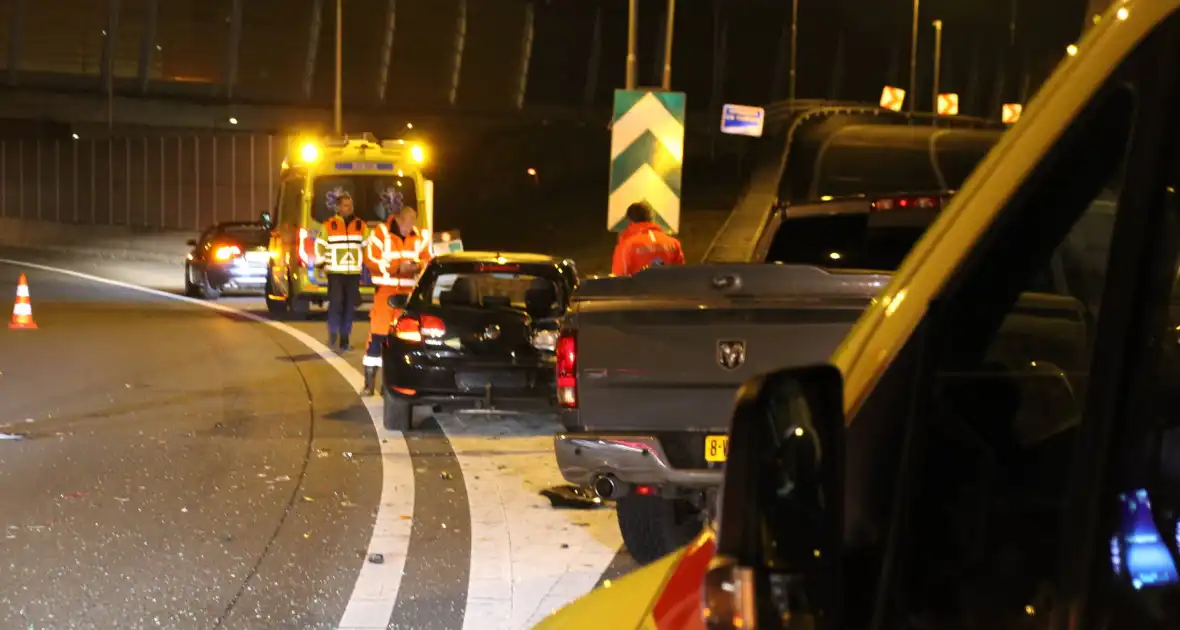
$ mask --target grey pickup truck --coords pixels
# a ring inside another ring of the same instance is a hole
[[[784,367],[826,362],[845,335],[929,225],[946,199],[999,137],[998,131],[944,129],[932,125],[882,124],[876,112],[829,107],[784,121],[790,132],[769,122],[766,134],[745,158],[749,170],[746,188],[730,221],[741,222],[745,206],[763,214],[743,256],[727,258],[740,262],[653,268],[629,277],[590,278],[581,284],[563,321],[557,355],[557,386],[564,430],[555,437],[556,458],[564,478],[616,503],[624,543],[637,562],[651,562],[690,540],[710,515],[728,448],[726,425],[738,386],[752,376]]]
[[[571,483],[591,487],[599,496],[616,501],[620,526],[628,550],[639,562],[651,562],[696,535],[713,502],[712,490],[719,486],[728,445],[725,423],[739,385],[754,375],[792,364],[804,365],[826,361],[870,301],[888,283],[887,271],[896,267],[936,214],[942,198],[932,196],[883,200],[833,200],[820,212],[781,221],[765,264],[717,264],[651,268],[629,277],[592,278],[583,282],[574,297],[558,340],[558,394],[564,431],[555,438],[556,457],[563,476]]]

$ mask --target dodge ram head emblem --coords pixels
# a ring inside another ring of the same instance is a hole
[[[717,359],[720,366],[727,370],[735,370],[744,364],[746,360],[746,342],[739,340],[720,340],[717,345]]]
[[[497,325],[493,324],[488,326],[483,332],[481,336],[482,340],[487,341],[492,341],[499,338],[501,333],[501,328]]]

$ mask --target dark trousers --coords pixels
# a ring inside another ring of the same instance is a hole
[[[338,334],[344,342],[350,337],[354,317],[360,303],[360,276],[345,274],[328,274],[328,325],[329,333]]]

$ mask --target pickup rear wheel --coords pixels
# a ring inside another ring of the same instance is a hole
[[[686,544],[701,532],[705,517],[699,508],[689,501],[681,499],[668,499],[652,496],[628,495],[619,499],[616,503],[618,521],[625,546],[634,559],[641,564],[648,564]]]

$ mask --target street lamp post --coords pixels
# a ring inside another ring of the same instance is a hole
[[[336,31],[334,105],[334,125],[335,133],[338,137],[343,134],[342,123],[342,8],[343,0],[336,0]]]
[[[940,82],[941,64],[942,30],[943,24],[942,20],[934,20],[933,25],[935,29],[935,46],[933,68],[933,76],[932,103],[934,113],[938,114],[938,98],[940,91]]]
[[[796,79],[797,57],[797,33],[798,11],[799,0],[792,0],[791,28],[790,53],[789,88],[788,98],[790,103],[793,104],[796,97]]]
[[[916,108],[916,86],[917,56],[919,17],[920,0],[913,0],[911,39],[910,64],[910,75],[908,97],[909,106],[908,109],[911,114],[915,112]]]

